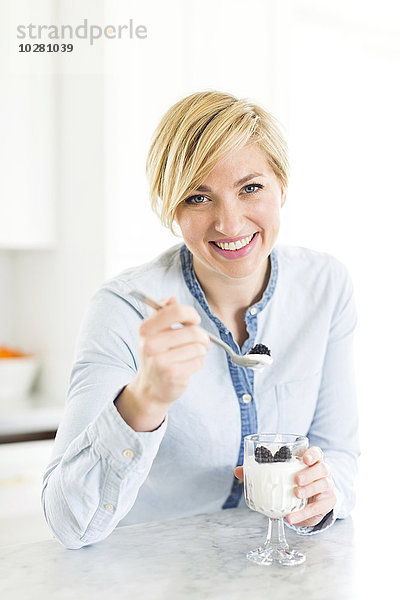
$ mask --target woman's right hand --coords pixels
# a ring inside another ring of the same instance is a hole
[[[201,369],[204,363],[204,357],[210,346],[210,340],[205,331],[198,327],[201,320],[199,314],[193,307],[179,304],[174,296],[165,303],[163,308],[156,311],[141,323],[139,331],[140,357],[140,366],[134,379],[123,391],[115,401],[118,410],[127,423],[137,431],[150,431],[158,427],[165,417],[169,406],[183,394],[193,373]],[[171,329],[174,323],[182,323],[183,327]]]

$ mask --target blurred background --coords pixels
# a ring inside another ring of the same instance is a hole
[[[291,179],[279,242],[304,246],[333,254],[348,266],[354,283],[359,319],[355,347],[362,444],[356,523],[369,523],[377,502],[390,494],[393,465],[390,459],[397,452],[398,384],[399,289],[398,280],[399,239],[398,226],[400,197],[398,179],[400,124],[400,10],[397,1],[319,0],[178,0],[137,2],[128,0],[1,0],[0,7],[1,36],[0,193],[0,395],[0,544],[51,538],[40,512],[40,479],[64,405],[77,334],[89,299],[103,281],[128,267],[150,259],[179,240],[161,226],[149,207],[145,163],[151,135],[163,113],[181,97],[199,90],[215,89],[250,98],[270,110],[280,120],[290,145]],[[128,37],[128,26],[120,39],[51,39],[33,40],[17,38],[18,25],[84,25],[84,19],[103,28],[109,25],[146,26],[147,37]],[[26,44],[73,42],[73,52],[22,52]]]

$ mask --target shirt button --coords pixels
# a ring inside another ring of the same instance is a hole
[[[104,508],[108,511],[112,512],[114,510],[114,506],[112,504],[108,503],[104,505]]]
[[[249,312],[250,312],[251,315],[253,315],[257,314],[258,310],[256,309],[258,308],[252,307]]]
[[[132,449],[125,449],[122,453],[125,458],[128,459],[132,459],[134,457],[134,453]]]
[[[249,394],[244,394],[242,397],[242,401],[245,403],[247,403],[251,402],[252,398],[253,397]]]

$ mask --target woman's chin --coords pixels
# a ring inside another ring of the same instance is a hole
[[[260,257],[257,261],[252,258],[242,259],[237,261],[220,259],[220,260],[213,259],[209,262],[209,266],[216,272],[220,273],[220,274],[233,279],[250,279],[257,273],[266,268],[268,263],[268,256],[264,257]]]

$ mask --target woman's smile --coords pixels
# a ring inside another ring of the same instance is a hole
[[[214,251],[228,260],[236,260],[247,256],[253,249],[257,241],[258,232],[243,237],[225,238],[214,240],[209,242]]]

